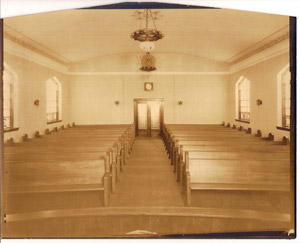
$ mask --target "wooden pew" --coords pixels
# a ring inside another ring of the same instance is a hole
[[[25,192],[46,192],[104,190],[105,205],[108,204],[109,187],[113,191],[115,187],[115,183],[121,166],[121,158],[123,158],[123,163],[131,148],[135,138],[134,124],[130,126],[125,125],[116,129],[99,129],[92,128],[87,131],[84,129],[77,130],[77,126],[71,129],[55,130],[52,131],[59,131],[54,133],[47,130],[46,132],[51,136],[43,136],[38,139],[30,139],[28,143],[14,144],[10,147],[6,147],[4,152],[5,166],[9,175],[8,180],[10,182],[19,183],[8,189],[9,193],[17,193],[23,190]],[[97,178],[102,178],[103,183],[97,183],[88,180],[89,171],[97,174],[95,164],[100,161],[103,165],[105,161],[105,169],[100,171],[104,171],[103,175]],[[34,176],[30,177],[30,173],[20,175],[19,171],[29,171],[33,166],[37,166],[38,173]],[[32,182],[23,187],[22,180]],[[54,187],[51,184],[51,177],[58,186]],[[57,178],[46,173],[62,175]],[[72,184],[78,177],[77,186]],[[80,183],[80,180],[85,180],[88,184]],[[48,171],[51,165],[52,170]],[[70,166],[70,170],[66,169]],[[116,162],[118,166],[115,166]]]
[[[108,153],[109,154],[108,161],[109,169],[111,176],[110,175],[111,180],[112,192],[114,192],[116,187],[116,183],[119,179],[120,172],[123,166],[121,161],[121,157],[116,153],[116,147],[112,148],[109,146],[105,147],[102,147],[102,149],[97,149],[97,151],[79,151],[73,152],[73,150],[69,150],[66,152],[56,152],[45,150],[47,151],[42,151],[34,152],[30,153],[21,151],[17,153],[7,153],[4,155],[5,163],[11,163],[16,162],[20,163],[35,162],[39,162],[41,163],[51,161],[59,162],[62,161],[73,161],[75,162],[89,160],[95,160],[100,158]]]
[[[98,127],[95,131],[91,130],[91,132],[86,132],[86,129],[76,129],[79,127],[77,127],[71,131],[69,130],[65,130],[60,133],[55,133],[54,136],[46,137],[51,139],[63,137],[64,139],[66,133],[68,134],[68,138],[74,138],[78,139],[83,137],[86,138],[110,138],[114,136],[119,136],[121,135],[123,142],[124,149],[128,158],[128,154],[131,152],[135,139],[135,128],[133,123],[123,134],[120,134],[120,130],[121,131],[123,131],[123,129],[117,129],[101,130],[97,129],[101,126],[96,126]]]
[[[177,150],[176,145],[177,141],[224,141],[224,143],[232,143],[234,144],[242,142],[254,142],[256,143],[260,141],[255,137],[250,135],[246,135],[237,131],[233,131],[225,127],[220,126],[219,128],[215,129],[207,130],[202,128],[211,127],[215,127],[215,125],[201,125],[189,127],[188,128],[182,127],[174,132],[170,132],[171,129],[164,124],[162,131],[163,130],[162,136],[168,153],[171,160],[171,164],[174,164],[174,160],[177,158],[175,154]],[[199,127],[203,129],[198,130]],[[260,144],[265,145],[264,142]],[[192,128],[196,126],[196,129]],[[272,139],[267,139],[270,140]]]
[[[254,137],[245,137],[247,138],[239,137],[219,136],[213,135],[215,136],[206,136],[208,137],[202,136],[197,137],[193,136],[192,137],[188,136],[173,136],[169,146],[169,156],[171,160],[171,164],[175,164],[174,163],[176,157],[176,153],[178,153],[179,149],[179,144],[183,142],[205,144],[218,144],[229,145],[234,146],[238,144],[242,144],[251,146],[257,144],[261,145],[262,146],[270,145],[270,142],[266,141],[262,141]]]
[[[174,165],[174,169],[176,173],[176,177],[179,182],[182,183],[182,178],[183,178],[185,158],[184,153],[188,151],[192,153],[191,156],[201,157],[196,154],[200,153],[202,158],[208,155],[209,159],[224,159],[229,157],[231,159],[254,159],[253,156],[260,160],[271,160],[285,159],[288,161],[290,157],[289,148],[288,146],[281,145],[268,145],[264,146],[253,144],[255,145],[236,144],[235,146],[231,146],[227,144],[227,146],[211,145],[204,146],[192,145],[180,145],[180,149],[176,155],[176,159]]]
[[[110,187],[109,179],[110,175],[108,162],[109,154],[97,160],[67,161],[55,161],[57,160],[39,162],[38,167],[36,162],[10,162],[5,164],[5,171],[7,186],[5,188],[5,193],[29,193],[52,192],[62,192],[85,191],[104,191],[104,205],[108,206]]]
[[[64,131],[63,132],[55,133],[58,136],[53,136],[54,134],[52,136],[43,136],[42,139],[48,139],[49,143],[53,142],[53,143],[57,144],[59,142],[58,141],[63,142],[67,143],[65,144],[70,144],[77,140],[79,141],[83,141],[83,139],[88,139],[90,136],[90,140],[94,141],[95,137],[94,133],[89,136],[81,129],[81,134],[74,135],[74,136],[70,142],[70,135],[66,138]],[[123,134],[121,139],[123,139],[121,146],[122,147],[117,150],[119,151],[121,158],[122,158],[126,159],[132,148],[135,136],[134,135],[134,124],[133,123],[127,130],[131,132],[131,140],[133,141],[127,142],[125,140],[125,136],[123,136]],[[111,138],[119,135],[110,135],[106,134],[104,135],[96,138],[99,138],[99,141],[105,139],[106,141],[110,139],[114,140]],[[125,128],[129,126],[128,125],[124,125],[121,127],[123,127],[121,130],[118,126],[118,128],[113,130],[118,130],[118,134],[120,135],[120,131],[124,131],[124,127]],[[42,146],[46,144],[44,143],[38,143],[37,147],[38,146]],[[76,129],[68,129],[73,131],[77,129],[78,127],[74,128]],[[103,125],[98,125],[97,129]],[[127,163],[122,160],[123,164]],[[13,145],[18,147],[18,144]],[[107,132],[107,129],[103,131]],[[65,147],[64,143],[62,146]],[[61,139],[61,141],[59,140],[56,139]],[[103,133],[101,130],[101,134]]]
[[[254,137],[248,136],[242,133],[239,138],[237,135],[232,136],[222,132],[218,131],[212,131],[210,132],[205,132],[201,135],[195,134],[176,135],[171,138],[171,142],[169,146],[169,156],[171,160],[171,164],[174,165],[174,172],[180,170],[181,170],[182,166],[180,161],[183,157],[182,153],[180,156],[180,150],[179,146],[184,144],[187,145],[192,145],[207,146],[212,145],[217,146],[226,146],[228,149],[222,152],[230,151],[230,148],[228,146],[236,147],[242,145],[250,147],[250,148],[256,145],[256,144],[262,147],[270,146],[270,142],[261,140]],[[276,150],[281,150],[282,147],[286,148],[286,146],[276,146],[272,147]],[[207,152],[220,151],[220,147],[218,147],[215,149],[208,150]],[[177,174],[177,180],[180,180],[181,176],[179,171]],[[272,142],[272,144],[282,144],[285,142]],[[203,148],[201,151],[205,151]],[[283,149],[284,152],[287,149]],[[275,150],[269,151],[271,152]],[[224,147],[223,150],[226,148]]]
[[[185,152],[185,164],[184,183],[186,199],[186,204],[188,207],[191,203],[191,190],[242,190],[253,191],[251,190],[260,191],[290,191],[289,166],[288,161],[284,160],[258,161],[260,160],[204,160],[195,158],[190,160],[189,156],[189,152]]]
[[[246,130],[240,127],[239,130],[234,130],[224,126],[206,125],[164,125],[162,131],[162,137],[175,171],[177,171],[177,179],[183,184],[186,193],[187,205],[190,205],[191,199],[191,190],[260,190],[289,191],[289,148],[282,144],[288,144],[287,140],[282,142],[274,142],[272,133],[265,139],[256,138],[256,136],[246,135],[252,133],[251,129]],[[282,173],[278,177],[277,173]]]
[[[28,155],[39,155],[38,157],[44,161],[48,159],[41,156],[43,155],[55,159],[59,157],[63,157],[64,159],[66,153],[73,153],[73,157],[77,158],[78,153],[93,153],[97,154],[100,152],[104,153],[109,152],[110,156],[109,160],[110,170],[112,174],[112,186],[114,192],[116,181],[118,180],[120,172],[125,163],[125,156],[122,148],[119,143],[112,144],[115,142],[115,139],[110,139],[106,141],[100,140],[100,142],[90,141],[84,143],[79,141],[75,142],[67,139],[66,141],[62,142],[48,143],[44,141],[33,142],[26,144],[20,144],[16,146],[12,147],[6,147],[4,155],[5,161],[14,160],[17,156],[21,156],[27,160],[31,161],[31,157]]]

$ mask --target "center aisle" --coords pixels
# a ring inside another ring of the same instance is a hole
[[[149,206],[177,206],[179,207],[184,206],[183,196],[181,194],[179,185],[176,181],[175,176],[170,165],[170,161],[164,148],[163,141],[159,138],[153,137],[149,138],[143,137],[137,137],[134,146],[127,163],[124,167],[124,171],[120,175],[120,181],[117,185],[116,190],[111,196],[110,201],[110,206],[115,207]]]

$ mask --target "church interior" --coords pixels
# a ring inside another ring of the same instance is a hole
[[[119,237],[123,238],[190,237],[246,237],[289,237],[294,234],[294,195],[294,136],[294,91],[295,83],[291,27],[293,22],[289,16],[224,9],[199,8],[107,9],[90,8],[61,11],[7,18],[2,21],[2,44],[3,120],[1,171],[1,236],[5,238],[78,238]]]

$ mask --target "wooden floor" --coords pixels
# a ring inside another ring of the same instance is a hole
[[[134,148],[129,158],[128,163],[124,168],[124,170],[120,177],[120,182],[117,187],[116,191],[111,197],[110,202],[110,206],[116,207],[149,206],[173,206],[177,207],[184,206],[183,196],[181,195],[180,188],[176,180],[175,175],[172,171],[169,160],[162,141],[159,137],[138,137],[135,142]]]

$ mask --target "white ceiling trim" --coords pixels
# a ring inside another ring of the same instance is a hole
[[[278,31],[272,34],[266,38],[255,44],[247,48],[247,49],[243,51],[231,58],[226,61],[230,66],[232,66],[242,61],[247,59],[252,56],[276,45],[284,41],[289,38],[289,26],[285,26],[285,27]]]
[[[44,56],[43,55],[33,51],[18,44],[10,40],[6,39],[5,38],[4,51],[11,54],[22,58],[27,60],[54,70],[62,73],[67,74],[67,70],[68,70],[67,66],[63,65]]]
[[[289,46],[289,39],[286,39],[286,40],[279,43],[254,55],[233,65],[230,66],[230,73],[233,73],[249,67],[259,63],[270,59],[280,55],[284,53],[286,53],[290,51]]]
[[[3,36],[6,40],[9,40],[23,47],[48,58],[58,63],[66,66],[70,64],[71,62],[65,58],[59,55],[48,48],[35,41],[20,33],[10,27],[6,25],[4,25],[4,29]]]
[[[156,72],[67,72],[68,75],[79,75],[77,76],[83,75],[87,76],[96,75],[96,76],[103,75],[147,75],[145,76],[150,75],[223,75],[230,74],[230,72],[160,72],[154,71]]]

